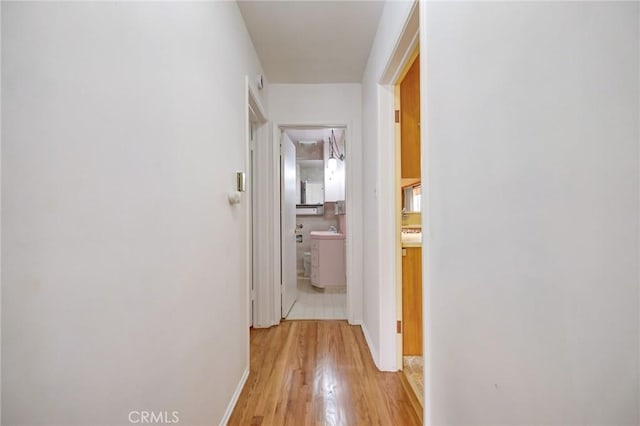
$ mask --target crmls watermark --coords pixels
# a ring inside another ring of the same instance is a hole
[[[180,422],[178,411],[158,411],[158,412],[142,410],[139,411],[135,410],[129,412],[128,419],[131,424],[176,424]]]

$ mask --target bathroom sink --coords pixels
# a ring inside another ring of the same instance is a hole
[[[422,233],[420,232],[402,232],[401,237],[402,244],[403,243],[421,243],[422,241]]]
[[[339,233],[332,231],[311,231],[310,235],[312,239],[345,239],[345,234]]]

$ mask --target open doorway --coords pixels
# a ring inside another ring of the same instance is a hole
[[[346,126],[283,126],[281,130],[281,273],[282,280],[281,293],[282,319],[347,319],[347,258],[346,241],[347,237],[346,216],[346,158],[345,154]]]
[[[423,406],[424,384],[422,265],[422,186],[420,132],[420,64],[419,49],[416,47],[405,63],[403,69],[396,82],[394,89],[396,113],[396,182],[397,246],[396,255],[398,320],[401,324],[398,348],[399,367],[402,371],[408,386],[414,393],[420,406]]]

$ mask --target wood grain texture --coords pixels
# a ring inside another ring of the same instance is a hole
[[[421,423],[402,384],[400,373],[379,372],[375,366],[359,326],[351,326],[345,321],[284,321],[281,325],[267,329],[255,329],[251,331],[251,358],[250,375],[229,421],[229,425],[417,425]]]
[[[419,55],[418,55],[400,84],[400,114],[401,136],[400,140],[401,146],[401,177],[421,179],[420,155],[421,151],[420,146],[420,76]]]
[[[422,355],[422,249],[419,247],[405,248],[407,254],[402,257],[402,310],[403,332],[403,355]]]

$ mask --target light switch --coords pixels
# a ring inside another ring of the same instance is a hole
[[[246,174],[243,172],[236,172],[237,184],[237,191],[240,192],[245,192],[246,190]]]

